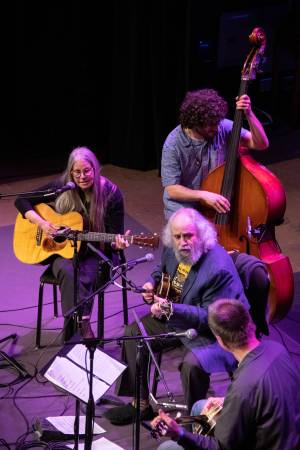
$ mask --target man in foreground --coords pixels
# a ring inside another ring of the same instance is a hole
[[[188,432],[169,416],[161,410],[151,424],[154,429],[161,430],[163,434],[171,437],[177,443],[170,441],[166,442],[159,446],[159,450],[180,450],[185,449],[192,450],[196,449],[217,450],[221,449],[232,450],[295,450],[300,448],[300,379],[298,371],[289,354],[281,344],[269,340],[262,342],[258,341],[255,335],[255,328],[248,312],[241,303],[234,300],[221,299],[208,306],[208,323],[220,346],[232,354],[237,360],[239,364],[227,393],[220,416],[217,418],[213,436],[205,436]],[[205,409],[214,404],[214,399],[209,399]]]

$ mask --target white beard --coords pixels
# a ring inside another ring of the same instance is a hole
[[[190,252],[185,256],[182,255],[178,249],[173,249],[176,258],[179,263],[184,262],[182,263],[188,264],[193,266],[201,257],[203,253],[203,252],[202,248],[194,246],[193,245]]]

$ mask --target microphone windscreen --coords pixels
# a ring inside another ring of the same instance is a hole
[[[188,329],[186,332],[186,337],[191,340],[196,338],[198,335],[197,331],[194,329]]]
[[[65,187],[68,187],[70,189],[75,189],[76,186],[74,182],[70,181],[66,183]]]
[[[149,262],[154,260],[154,255],[151,253],[147,253],[145,256],[146,260]]]

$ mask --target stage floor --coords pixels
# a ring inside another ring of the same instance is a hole
[[[16,343],[8,342],[0,344],[0,349],[16,359],[30,376],[9,387],[1,387],[0,438],[4,439],[14,448],[17,440],[22,435],[32,430],[33,423],[51,416],[66,416],[75,414],[75,399],[58,390],[38,373],[51,358],[57,354],[62,347],[58,337],[63,318],[53,319],[53,312],[50,289],[45,288],[45,304],[44,308],[42,342],[48,346],[40,350],[34,349],[39,277],[44,267],[24,264],[18,261],[13,253],[12,242],[16,211],[13,204],[13,197],[0,199],[0,296],[1,300],[0,317],[0,339],[14,332],[19,336]],[[285,161],[278,162],[267,166],[281,181],[286,191],[287,205],[284,223],[276,229],[276,235],[283,253],[289,256],[293,267],[295,282],[295,296],[293,306],[285,319],[276,324],[270,326],[270,338],[283,342],[291,352],[300,370],[300,238],[299,178],[300,170],[300,157]],[[160,233],[164,223],[161,184],[157,171],[141,172],[107,165],[103,169],[103,174],[118,184],[124,195],[126,211],[126,225],[135,235],[141,232]],[[113,337],[122,336],[123,329],[121,294],[116,287],[115,292],[105,293],[105,337]],[[96,421],[107,431],[96,438],[105,437],[126,450],[133,449],[133,426],[114,427],[100,416],[105,409],[111,407],[111,403],[102,403],[96,410]],[[178,403],[182,401],[182,394],[179,375],[177,368],[180,358],[180,350],[168,352],[163,358],[162,369],[168,384]],[[56,175],[37,179],[21,180],[0,185],[0,193],[14,193],[32,190]],[[128,292],[129,320],[133,321],[132,312],[133,307],[140,316],[148,310],[138,294]],[[143,285],[152,267],[152,263],[139,264],[130,274],[130,278],[138,285]],[[141,448],[146,450],[155,449],[158,443],[141,427]],[[228,381],[224,374],[216,374],[212,388],[216,393],[221,394],[225,391]],[[150,250],[131,247],[125,251],[128,259],[144,256]],[[16,371],[5,368],[1,370],[1,384],[13,380],[18,376]],[[121,358],[119,345],[111,343],[105,346],[104,351],[117,359]],[[157,396],[165,399],[165,392],[160,382]],[[96,317],[97,309],[95,304],[93,313],[94,329],[96,329]],[[160,249],[154,251],[155,262],[159,260]],[[108,393],[117,401],[112,386]],[[27,441],[33,440],[33,434],[28,434]],[[125,403],[130,399],[122,398]]]

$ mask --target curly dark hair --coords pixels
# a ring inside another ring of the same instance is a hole
[[[228,109],[227,102],[221,97],[218,94],[214,89],[203,89],[202,90],[190,91],[186,94],[179,111],[179,122],[183,128],[189,128],[202,127],[210,125],[217,125],[226,116]]]

